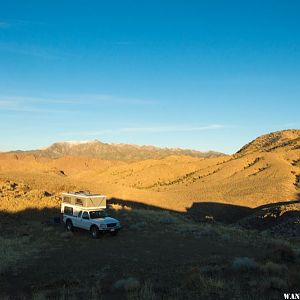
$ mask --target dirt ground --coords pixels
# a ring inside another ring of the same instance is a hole
[[[253,289],[259,287],[266,297],[278,295],[278,290],[272,288],[272,282],[266,287],[262,287],[257,279],[264,275],[263,265],[270,260],[270,244],[273,252],[278,245],[274,241],[255,232],[209,224],[198,224],[188,218],[165,211],[157,211],[116,207],[119,209],[111,209],[111,215],[119,219],[124,226],[117,236],[105,235],[94,241],[86,231],[77,230],[73,233],[66,232],[62,224],[53,224],[52,219],[57,214],[58,210],[34,211],[21,215],[5,215],[2,219],[2,227],[3,237],[9,237],[13,234],[20,239],[25,236],[29,238],[31,246],[37,245],[37,253],[10,265],[1,275],[0,288],[2,297],[13,299],[169,299],[211,299],[212,295],[216,299],[238,299],[239,293],[243,290],[248,299],[258,294]],[[263,267],[247,267],[237,270],[233,269],[232,264],[236,258],[248,259]],[[279,265],[284,264],[291,274],[298,263],[282,260]],[[128,280],[129,286],[118,286],[118,282]],[[284,241],[279,247],[285,247]],[[249,285],[249,277],[252,283]]]

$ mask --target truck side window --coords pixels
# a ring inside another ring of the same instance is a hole
[[[77,198],[76,199],[76,203],[74,204],[78,205],[83,206],[83,201],[81,199]]]
[[[72,217],[73,213],[73,208],[71,207],[65,206],[64,209],[64,214],[69,215],[71,215]]]
[[[88,221],[89,217],[89,216],[88,212],[83,212],[82,217],[82,219],[87,219]]]
[[[82,212],[81,210],[78,214],[78,218],[80,218],[82,214]]]

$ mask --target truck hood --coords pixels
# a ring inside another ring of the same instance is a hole
[[[106,224],[115,223],[119,222],[119,221],[113,218],[109,217],[104,217],[106,218],[101,218],[93,219],[93,221],[99,223],[104,224],[102,223]]]

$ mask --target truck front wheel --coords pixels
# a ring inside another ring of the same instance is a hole
[[[97,226],[92,226],[90,230],[91,236],[93,239],[97,239],[99,236],[99,230]]]
[[[73,231],[74,228],[73,227],[72,221],[71,220],[67,220],[66,225],[66,229],[69,231]]]

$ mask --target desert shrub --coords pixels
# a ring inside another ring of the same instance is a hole
[[[50,226],[46,226],[48,227],[43,227],[42,231],[45,232],[49,232],[54,231],[54,228]]]
[[[266,290],[277,290],[281,292],[286,291],[288,288],[288,283],[286,278],[281,278],[268,276],[263,279],[260,284],[263,289]]]
[[[130,277],[125,281],[124,286],[124,288],[126,291],[135,290],[139,288],[140,287],[140,283],[136,278]]]
[[[100,300],[104,297],[102,297],[102,293],[101,286],[100,286],[96,285],[98,286],[93,286],[90,290],[90,292],[89,299],[94,300]],[[77,298],[76,296],[75,300]]]
[[[139,299],[148,300],[155,300],[157,298],[155,293],[153,287],[152,283],[150,281],[146,281],[143,285],[140,290],[139,297],[140,295]]]
[[[142,230],[146,227],[146,223],[142,221],[141,222],[137,222],[131,225],[130,224],[130,229],[133,230],[138,230],[136,231]]]
[[[284,244],[276,246],[271,252],[270,252],[268,256],[270,260],[277,262],[295,262],[296,258],[296,254],[294,250],[287,244]]]
[[[47,298],[47,296],[44,291],[35,291],[37,292],[33,292],[31,298],[33,300],[46,300]]]
[[[225,233],[221,235],[220,234],[220,239],[224,241],[224,242],[228,242],[231,241],[232,238],[230,234],[226,233]]]
[[[219,236],[219,234],[214,226],[208,225],[206,225],[202,227],[199,231],[195,233],[196,237],[210,237],[215,238]]]
[[[159,223],[166,224],[174,224],[176,222],[173,217],[167,216],[163,217],[161,217],[158,219]]]
[[[271,261],[269,261],[264,265],[263,264],[262,269],[265,273],[282,276],[288,272],[288,269],[286,265],[280,264],[275,263]]]
[[[248,244],[258,243],[258,235],[256,231],[245,229],[237,225],[228,225],[215,224],[213,227],[219,236],[221,240],[228,241],[233,240]]]
[[[116,282],[115,283],[113,286],[115,289],[122,289],[128,291],[130,291],[138,289],[140,286],[140,281],[133,277],[130,277],[126,279],[121,279]]]
[[[206,275],[202,274],[198,268],[191,268],[188,273],[183,276],[183,288],[193,292],[194,293],[199,296],[199,295],[204,296],[221,295],[224,293],[225,287],[225,283],[221,278],[211,275]]]
[[[14,298],[12,299],[20,299],[43,300],[75,300],[80,299],[99,300],[103,300],[103,295],[102,288],[99,281],[93,285],[80,285],[80,280],[75,278],[70,281],[62,284],[62,282],[56,281],[48,287],[44,287],[43,289],[33,290],[30,297],[18,298]],[[10,298],[6,300],[11,300],[12,298]]]
[[[179,235],[183,235],[196,234],[198,231],[199,233],[199,225],[191,223],[183,223],[181,224],[175,228],[175,232],[179,234]]]
[[[273,249],[283,247],[288,247],[292,248],[293,245],[287,240],[282,238],[275,238],[272,236],[267,232],[266,233],[265,238],[269,237],[266,241],[266,246]]]
[[[69,231],[64,231],[66,232],[62,232],[60,235],[60,237],[65,239],[69,239],[73,237],[73,233]]]
[[[258,269],[258,265],[252,258],[246,257],[237,257],[233,260],[232,264],[232,268],[237,271],[249,271]]]
[[[113,284],[113,288],[118,290],[119,289],[123,289],[124,287],[124,286],[126,279],[121,279],[117,281]]]
[[[298,289],[299,289],[300,275],[298,268],[293,268],[289,270],[288,278],[290,286],[294,287]]]
[[[43,196],[45,197],[49,197],[53,195],[47,191],[44,191]]]
[[[210,294],[214,294],[221,295],[223,292],[225,284],[223,280],[219,278],[216,278],[211,276],[207,277],[202,275],[200,276],[199,277],[199,283],[200,288],[203,292],[203,294],[210,295]]]

